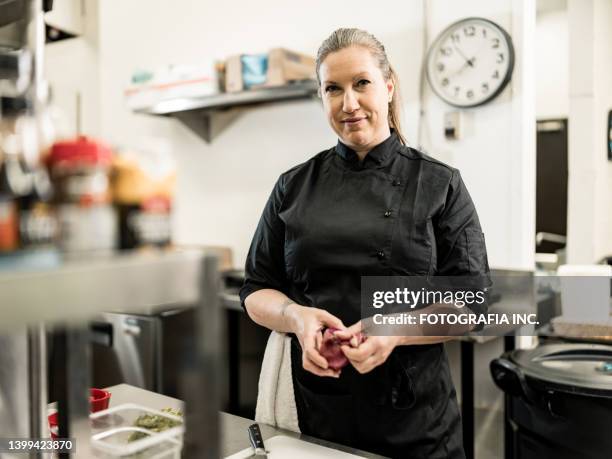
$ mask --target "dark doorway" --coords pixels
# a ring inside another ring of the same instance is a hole
[[[561,248],[565,247],[567,231],[567,193],[568,171],[568,119],[537,120],[537,161],[536,184],[536,253],[552,253]]]

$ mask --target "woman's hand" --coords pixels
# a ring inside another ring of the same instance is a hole
[[[343,330],[346,328],[341,320],[324,310],[313,307],[307,307],[293,303],[286,307],[285,314],[290,318],[292,325],[292,330],[297,337],[303,350],[302,359],[303,368],[312,373],[319,376],[339,377],[340,371],[329,368],[327,361],[319,352],[323,337],[322,330],[327,327],[337,328]]]
[[[370,372],[371,370],[385,362],[392,351],[399,344],[399,340],[397,336],[367,336],[364,341],[360,343],[357,337],[362,333],[362,323],[360,321],[345,330],[338,330],[334,335],[342,339],[351,339],[351,346],[343,345],[341,348],[345,355],[356,370],[362,374]]]

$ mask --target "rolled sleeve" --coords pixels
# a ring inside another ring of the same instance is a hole
[[[286,288],[286,278],[284,264],[284,242],[285,226],[278,214],[284,198],[284,181],[282,175],[276,183],[262,213],[250,246],[245,265],[245,280],[239,294],[242,307],[245,308],[245,299],[251,294],[262,289],[273,289],[285,292]]]

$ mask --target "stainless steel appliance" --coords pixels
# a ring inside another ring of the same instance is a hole
[[[155,391],[158,378],[159,363],[160,321],[155,317],[114,313],[103,313],[101,319],[91,324],[93,347],[93,383],[95,387],[105,387],[124,382],[142,388]]]
[[[177,379],[179,365],[188,360],[193,351],[194,327],[194,309],[190,307],[173,307],[175,308],[156,311],[149,315],[106,312],[91,324],[92,336],[92,355],[93,385],[98,388],[123,383],[127,383],[145,389],[176,397],[179,391]]]

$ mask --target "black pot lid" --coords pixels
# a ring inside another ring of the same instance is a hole
[[[570,390],[574,388],[591,389],[597,391],[612,391],[612,346],[574,343],[575,344],[556,344],[540,346],[530,350],[517,350],[512,352],[511,359],[518,365],[525,375],[531,378],[551,383],[555,386],[565,386]]]

